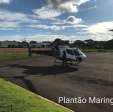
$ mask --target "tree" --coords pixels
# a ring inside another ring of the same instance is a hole
[[[91,48],[95,48],[96,46],[96,42],[94,40],[90,39],[86,40],[85,41],[85,42],[87,46],[87,47]]]
[[[84,46],[84,42],[80,40],[76,40],[74,43],[74,46],[77,47],[83,47]]]
[[[69,45],[69,40],[63,40],[58,38],[53,41],[53,46],[65,45]]]

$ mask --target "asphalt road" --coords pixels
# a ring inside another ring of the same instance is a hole
[[[47,56],[41,56],[37,58],[33,59],[29,59],[8,61],[0,61],[0,77],[5,78],[3,79],[9,80],[21,86],[41,95],[42,96],[52,100],[58,103],[58,98],[59,96],[72,97],[83,97],[87,98],[90,97],[94,97],[94,96],[98,98],[101,97],[109,97],[109,98],[113,97],[113,53],[89,53],[87,54],[88,58],[81,63],[78,67],[76,65],[75,67],[67,66],[64,67],[59,64],[61,63],[57,63],[56,67],[54,64],[54,58]],[[90,103],[82,104],[66,104],[62,103],[62,105],[64,105],[69,108],[76,111],[77,112],[113,112],[113,106],[112,106],[108,104],[88,104]]]

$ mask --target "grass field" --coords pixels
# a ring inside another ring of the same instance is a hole
[[[0,48],[0,60],[5,60],[12,59],[16,59],[27,58],[28,56],[27,49],[15,48]]]
[[[5,81],[1,79],[0,80],[0,112],[71,112],[71,110],[69,110],[66,108],[56,104],[39,96],[32,93],[24,89],[9,82]]]
[[[22,59],[29,58],[28,53],[28,49],[26,48],[0,48],[0,60],[9,60]],[[84,49],[81,51],[86,52],[113,52],[113,50],[98,49]],[[43,49],[36,48],[31,49],[34,51],[38,51],[36,50],[41,51],[39,50],[43,51],[47,51],[51,49],[47,49],[41,48]],[[36,54],[31,55],[34,57],[32,58],[39,56]]]
[[[81,51],[86,52],[113,52],[113,50],[109,49],[84,49]]]
[[[26,48],[0,48],[0,60],[9,60],[22,59],[29,58],[28,53],[28,49]],[[33,57],[36,57],[38,55],[34,55],[33,53]]]

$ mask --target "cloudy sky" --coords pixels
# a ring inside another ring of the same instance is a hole
[[[45,40],[54,40],[55,38],[59,38],[73,40],[79,39],[83,40],[87,39],[102,40],[108,40],[113,38],[113,33],[108,30],[113,29],[113,12],[112,14],[113,6],[113,0],[0,0],[0,40],[20,40],[20,41],[25,38],[28,40],[36,40],[40,41]]]

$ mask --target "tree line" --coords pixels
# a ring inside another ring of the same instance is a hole
[[[81,41],[83,40],[76,40],[72,42],[71,42],[68,40],[63,40],[58,38],[54,40],[52,44],[55,45],[67,45],[71,47],[78,47],[84,49],[113,49],[113,38],[112,40],[104,41],[96,41],[91,39],[85,40]]]

